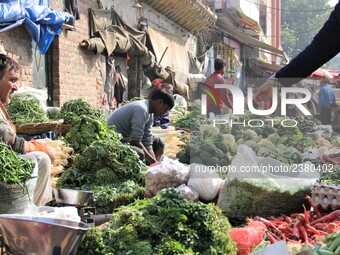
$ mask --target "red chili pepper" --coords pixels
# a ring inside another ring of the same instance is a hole
[[[282,238],[288,242],[295,243],[295,244],[299,244],[302,242],[300,240],[296,241],[298,240],[294,240],[290,239],[284,235],[281,237],[284,237]]]
[[[301,213],[294,213],[289,216],[293,219],[294,219]]]
[[[291,235],[293,231],[293,230],[292,228],[286,225],[282,225],[277,228],[285,234],[287,234]]]
[[[314,225],[316,229],[326,231],[327,227],[328,224],[326,223],[315,223],[317,224],[312,224]]]

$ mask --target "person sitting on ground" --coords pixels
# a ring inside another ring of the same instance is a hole
[[[174,99],[172,94],[167,90],[163,89],[159,89],[152,95],[150,99],[137,100],[126,104],[117,109],[109,116],[108,123],[109,126],[114,126],[117,133],[119,133],[123,136],[122,141],[124,143],[129,143],[138,153],[141,159],[146,161],[150,165],[159,161],[164,151],[164,144],[160,139],[156,139],[152,134],[153,116],[160,116],[172,109],[174,105]]]
[[[332,120],[331,124],[333,131],[338,132],[340,133],[340,106],[337,104],[335,103],[331,105],[331,107],[333,114]]]
[[[49,148],[46,144],[38,141],[25,141],[25,139],[16,135],[16,128],[7,112],[5,106],[9,104],[14,93],[14,92],[18,90],[17,81],[19,80],[20,72],[20,66],[16,61],[3,54],[0,54],[0,140],[17,152],[23,154],[29,154],[35,158],[36,158],[38,167],[38,177],[33,196],[33,203],[38,206],[45,204],[52,199],[50,176],[52,166],[51,162],[55,157],[53,150],[53,148]]]

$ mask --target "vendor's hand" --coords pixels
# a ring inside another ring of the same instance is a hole
[[[256,93],[253,97],[253,101],[258,102],[270,100],[272,97],[272,89],[274,86],[274,81],[270,80],[269,80],[262,84]]]

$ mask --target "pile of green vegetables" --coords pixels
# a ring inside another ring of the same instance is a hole
[[[182,116],[176,120],[174,121],[173,125],[179,128],[185,129],[193,131],[199,130],[198,129],[201,124],[205,124],[209,123],[209,121],[205,116],[201,115],[201,104],[199,100],[194,102],[188,106],[188,111]]]
[[[304,151],[309,148],[316,148],[321,147],[317,142],[301,132],[298,127],[286,127],[277,124],[284,120],[289,121],[288,117],[277,117],[273,127],[268,116],[255,116],[248,112],[234,120],[238,124],[228,128],[224,125],[213,125],[207,117],[202,121],[196,116],[196,124],[199,126],[195,129],[191,129],[192,133],[191,141],[187,145],[177,156],[182,163],[197,163],[212,166],[221,165],[219,166],[228,165],[237,152],[237,146],[243,144],[252,148],[255,153],[260,157],[270,157],[287,164],[297,164],[306,161],[303,154]],[[266,123],[264,126],[254,128],[247,126],[248,120],[257,119]],[[202,134],[196,135],[197,131],[202,129],[205,126],[205,133],[211,133],[207,135]],[[185,118],[177,120],[175,124],[180,122],[190,120]],[[309,125],[313,121],[309,120]],[[245,126],[240,124],[245,122]],[[194,121],[191,117],[190,121]],[[317,164],[320,162],[312,162]]]
[[[187,164],[194,163],[199,164],[203,164],[208,166],[212,166],[221,165],[219,166],[229,165],[230,161],[228,155],[230,149],[227,145],[222,142],[223,138],[222,138],[221,134],[211,134],[207,131],[202,132],[204,133],[200,133],[196,136],[186,145],[185,149],[181,151],[176,155],[180,162]]]
[[[0,143],[0,163],[1,167],[0,176],[0,181],[7,184],[21,184],[26,182],[30,178],[33,171],[35,165],[31,159],[20,158],[18,154],[9,148],[6,144]]]
[[[14,124],[37,123],[39,123],[48,121],[47,115],[40,105],[39,101],[33,96],[29,94],[18,94],[13,97],[7,109],[9,115]]]
[[[326,236],[323,245],[317,244],[314,246],[310,244],[304,245],[301,250],[299,254],[324,255],[339,255],[340,253],[340,231],[336,231],[331,234]]]
[[[87,232],[78,251],[79,255],[105,255],[109,254],[122,255],[130,254],[131,255],[148,255],[155,254],[160,255],[181,254],[185,255],[206,254],[236,254],[236,245],[229,236],[231,226],[228,221],[221,213],[217,207],[211,204],[207,205],[200,202],[191,202],[185,199],[181,194],[174,190],[170,189],[159,192],[154,198],[150,199],[139,200],[130,205],[119,208],[110,221],[107,229],[103,231],[94,228]]]
[[[64,124],[70,124],[74,125],[78,124],[81,119],[83,115],[90,117],[88,118],[102,119],[103,117],[102,111],[93,107],[87,102],[82,99],[74,99],[76,100],[71,100],[63,104],[63,105],[60,110],[58,117],[62,119],[64,119]]]
[[[94,142],[100,140],[109,142],[110,140],[119,141],[121,136],[113,130],[115,129],[108,127],[107,123],[99,119],[90,116],[82,115],[78,119],[78,123],[72,128],[68,132],[65,137],[66,142],[76,151],[82,151]]]
[[[113,128],[108,128],[107,123],[99,120],[85,116],[81,116],[78,124],[67,133],[65,139],[77,152],[71,165],[60,178],[57,185],[62,188],[91,190],[95,193],[91,199],[90,204],[97,207],[98,212],[103,213],[112,213],[115,208],[121,205],[125,205],[134,201],[138,198],[142,198],[144,194],[144,178],[146,169],[146,165],[139,160],[139,156],[131,147],[120,142],[120,135],[115,132]]]

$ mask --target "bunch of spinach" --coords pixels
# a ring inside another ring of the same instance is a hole
[[[179,193],[172,189],[159,192],[154,198],[146,200],[139,200],[130,205],[119,208],[110,221],[108,229],[101,232],[94,229],[88,231],[77,254],[91,254],[95,255],[108,254],[124,255],[129,254],[134,255],[141,254],[145,255],[158,254],[236,254],[236,246],[228,234],[231,227],[228,221],[217,207],[211,204],[207,205],[200,202],[191,202],[187,200]]]

